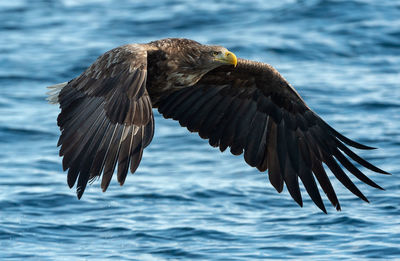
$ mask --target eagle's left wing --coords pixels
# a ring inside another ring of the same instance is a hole
[[[57,97],[60,104],[61,112],[58,117],[58,124],[62,133],[57,144],[61,145],[60,154],[63,158],[63,166],[64,170],[68,169],[68,184],[71,188],[77,180],[77,197],[81,197],[89,180],[99,176],[103,173],[101,185],[103,192],[107,189],[117,163],[118,167],[117,177],[120,184],[124,183],[130,164],[130,168],[132,173],[136,170],[142,157],[143,149],[151,142],[154,132],[154,122],[151,102],[146,89],[147,65],[147,51],[140,45],[126,45],[114,49],[100,56],[86,71],[63,87]]]

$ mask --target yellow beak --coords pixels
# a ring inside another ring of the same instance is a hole
[[[226,51],[226,52],[220,55],[221,56],[215,59],[224,63],[234,65],[235,68],[237,64],[237,58],[235,54],[229,51]]]
[[[235,54],[229,51],[228,50],[225,54],[225,56],[228,62],[229,63],[235,66],[234,67],[238,66],[237,65],[237,58]]]

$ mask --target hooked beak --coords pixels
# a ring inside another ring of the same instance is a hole
[[[221,55],[214,60],[216,60],[226,64],[234,65],[235,68],[237,65],[237,58],[235,54],[229,51],[224,52],[226,53],[221,53]]]

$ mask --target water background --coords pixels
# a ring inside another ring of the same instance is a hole
[[[0,0],[0,260],[230,260],[277,259],[283,258],[328,260],[339,259],[400,259],[400,1],[349,0],[213,1],[157,1]],[[364,203],[333,179],[343,210],[337,213],[324,198],[329,214],[325,216],[304,193],[304,208],[298,207],[286,190],[279,195],[269,183],[267,175],[247,166],[242,158],[219,152],[172,120],[165,120],[155,110],[156,128],[154,140],[146,150],[137,174],[128,176],[123,188],[113,179],[107,192],[102,194],[99,181],[87,188],[82,200],[77,200],[74,190],[68,189],[56,146],[59,132],[56,122],[58,107],[47,104],[45,100],[46,86],[74,78],[104,52],[122,44],[149,41],[167,37],[186,37],[205,43],[224,45],[241,57],[266,62],[274,66],[294,85],[310,106],[334,127],[351,138],[380,149],[359,154],[394,175],[386,176],[364,171],[387,191],[379,191],[365,185],[359,186],[372,203]]]

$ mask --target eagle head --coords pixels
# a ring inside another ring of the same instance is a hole
[[[203,75],[214,69],[223,65],[232,65],[236,67],[237,63],[237,58],[234,53],[221,46],[211,45],[204,45],[192,40],[180,38],[168,38],[150,43],[153,47],[165,54],[165,59],[158,63],[158,66],[162,66],[166,65],[164,71],[167,71],[166,88],[177,87],[191,86],[200,80]]]
[[[175,59],[171,61],[172,72],[169,74],[168,79],[174,87],[183,86],[191,86],[198,82],[203,75],[214,69],[223,65],[232,65],[236,67],[237,63],[237,58],[234,53],[221,46],[216,46],[202,45],[198,44],[182,50],[179,56],[179,59]]]
[[[236,67],[237,63],[237,58],[234,53],[233,53],[229,51],[225,48],[221,46],[213,46],[203,45],[200,49],[200,54],[198,58],[198,66],[205,68],[207,68],[214,69],[222,65],[232,65]]]

